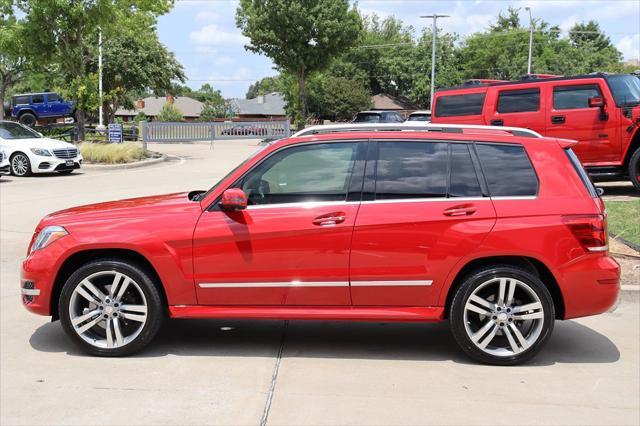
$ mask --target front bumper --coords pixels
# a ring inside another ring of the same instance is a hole
[[[3,174],[9,174],[10,172],[10,166],[8,162],[7,163],[0,166],[0,175]]]
[[[587,254],[575,260],[561,268],[559,278],[565,306],[565,319],[575,318],[603,313],[609,310],[617,301],[620,289],[620,266],[615,260],[607,254]]]
[[[38,156],[36,161],[33,162],[32,167],[32,173],[48,173],[67,170],[72,170],[81,168],[83,159],[80,154],[76,157],[68,160],[55,157],[42,156]],[[67,162],[71,163],[73,164],[68,164]]]

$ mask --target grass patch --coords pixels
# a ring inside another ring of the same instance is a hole
[[[605,201],[608,214],[608,223],[610,234],[619,236],[633,243],[640,245],[640,200],[632,201]]]
[[[142,160],[151,156],[150,152],[143,150],[139,144],[135,143],[124,143],[120,144],[110,143],[99,143],[83,142],[79,147],[85,162],[107,164],[129,163]]]

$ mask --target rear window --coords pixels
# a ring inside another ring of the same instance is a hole
[[[449,197],[482,197],[482,192],[469,149],[468,144],[451,144],[451,155],[450,160],[451,164],[450,171]]]
[[[374,113],[358,113],[354,119],[353,122],[358,123],[376,123],[380,122],[381,119],[380,114]]]
[[[483,172],[487,182],[491,197],[517,196],[536,196],[538,187],[538,180],[530,161],[523,147],[518,145],[486,144],[476,144],[476,148],[482,165]]]
[[[51,93],[47,95],[47,101],[50,102],[57,102],[60,100],[60,96],[58,94],[54,93]]]
[[[574,152],[571,148],[565,149],[565,153],[569,159],[572,165],[576,171],[590,196],[594,198],[598,197],[597,191],[593,183]]]
[[[481,114],[485,97],[485,93],[476,93],[472,94],[457,95],[445,96],[441,96],[437,98],[435,109],[435,115],[440,117],[477,115]]]
[[[503,91],[499,93],[497,109],[498,113],[506,113],[527,112],[538,111],[540,102],[540,90],[536,88],[537,89],[528,89],[507,91]]]
[[[553,100],[553,105],[555,110],[568,109],[578,109],[589,108],[588,99],[592,97],[601,96],[601,93],[597,85],[578,85],[574,86],[562,86],[554,87]]]
[[[25,104],[29,104],[30,102],[30,97],[28,96],[15,96],[13,99],[13,104],[16,105]]]

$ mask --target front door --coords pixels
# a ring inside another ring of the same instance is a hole
[[[356,222],[353,238],[351,257],[351,292],[353,304],[363,306],[436,306],[440,290],[448,273],[459,260],[476,248],[494,225],[496,216],[491,200],[484,196],[478,176],[479,170],[474,164],[469,145],[462,143],[402,141],[398,142],[378,142],[366,166],[363,199]]]
[[[333,142],[297,145],[277,151],[257,165],[233,186],[243,189],[247,195],[249,205],[246,210],[235,212],[222,211],[215,205],[202,215],[194,233],[194,270],[199,305],[350,305],[348,266],[350,242],[360,201],[348,201],[351,186],[361,190],[364,159],[358,160],[366,144],[357,142]]]
[[[602,90],[598,82],[586,84],[569,84],[569,82],[556,82],[553,88],[553,99],[551,108],[548,114],[546,136],[578,140],[578,144],[572,147],[583,164],[593,164],[619,161],[620,149],[617,132],[615,105],[606,105],[604,109],[588,107],[588,99],[592,97],[603,97]],[[611,115],[606,113],[612,111]]]

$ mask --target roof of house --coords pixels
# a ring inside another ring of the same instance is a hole
[[[158,115],[161,109],[168,100],[164,97],[148,97],[143,99],[145,106],[140,110],[130,110],[119,108],[114,115],[119,116],[136,116],[141,110],[147,117],[154,117]],[[184,117],[199,117],[204,105],[202,102],[185,96],[176,96],[173,103],[181,112]]]
[[[378,110],[414,110],[419,109],[408,98],[401,96],[395,96],[384,94],[377,94],[372,97],[373,108],[371,109]]]
[[[266,94],[253,99],[231,99],[230,103],[232,108],[237,115],[254,115],[277,116],[285,116],[286,114],[285,108],[286,102],[282,94],[275,92],[273,93]]]

